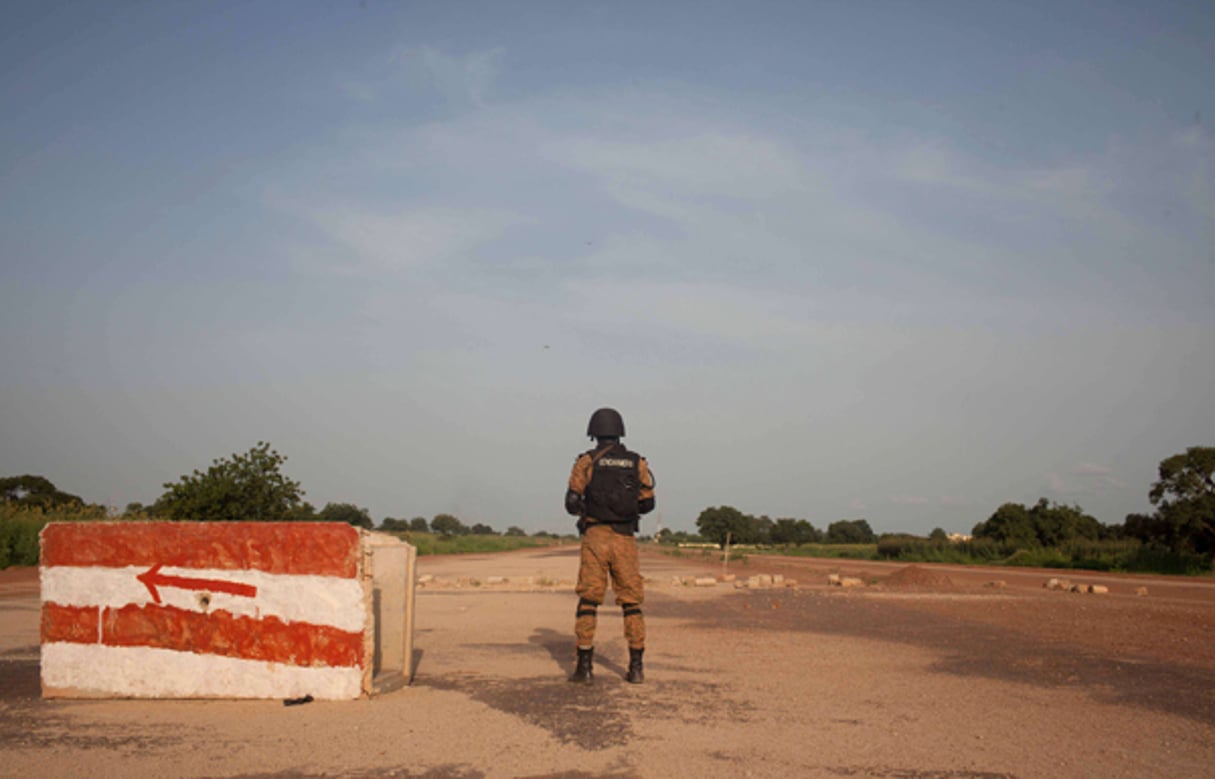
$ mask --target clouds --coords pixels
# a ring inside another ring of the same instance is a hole
[[[349,206],[344,210],[325,208],[316,210],[312,215],[315,224],[341,247],[339,265],[342,270],[376,276],[383,273],[394,274],[423,266],[432,266],[465,260],[473,250],[499,237],[513,227],[528,223],[525,217],[505,211],[469,208],[462,209],[435,207],[402,208],[394,212],[381,212]]]
[[[1159,138],[1053,162],[986,159],[947,138],[869,132],[840,119],[808,116],[796,125],[764,120],[727,92],[707,101],[704,91],[666,83],[663,93],[614,88],[469,99],[446,116],[380,121],[347,131],[324,156],[342,161],[343,187],[326,187],[323,171],[300,214],[337,245],[331,270],[365,278],[362,310],[382,326],[369,348],[385,355],[422,355],[434,389],[484,380],[526,395],[541,343],[551,344],[565,373],[534,396],[592,393],[656,406],[657,434],[711,448],[712,439],[678,425],[713,416],[713,430],[767,463],[731,502],[813,475],[839,484],[834,511],[871,510],[878,519],[963,517],[961,527],[1008,499],[1031,503],[1042,494],[1101,498],[1123,484],[1114,474],[1060,469],[1042,477],[1037,455],[1093,457],[1103,419],[1154,401],[1137,380],[1157,358],[1164,334],[1141,326],[1177,313],[1207,318],[1182,295],[1161,309],[1146,291],[1187,287],[1166,259],[1158,278],[1144,286],[1136,265],[1117,260],[1135,247],[1166,240],[1162,225],[1126,226],[1129,190],[1138,161],[1158,155],[1177,161],[1194,150]],[[812,434],[813,444],[865,452],[881,478],[868,484],[816,453],[805,462],[783,462],[782,453],[799,451],[798,434]],[[440,63],[456,84],[468,69],[432,52],[417,62]],[[509,78],[509,51],[468,60],[498,63],[497,78]],[[976,440],[985,443],[982,455],[958,455]],[[1084,443],[1064,442],[1064,429]]]
[[[417,87],[430,87],[445,97],[448,101],[458,104],[466,103],[476,106],[481,106],[502,68],[505,52],[503,48],[472,52],[461,56],[452,55],[440,49],[429,46],[404,48],[397,57],[406,82]]]
[[[1127,485],[1123,480],[1118,478],[1110,467],[1091,463],[1079,463],[1070,469],[1067,475],[1052,471],[1046,475],[1046,486],[1050,493],[1059,496],[1077,497],[1086,495],[1090,496],[1108,489],[1125,490]],[[1147,491],[1145,486],[1141,491]]]
[[[517,269],[542,283],[573,283],[614,269],[664,283],[712,281],[761,290],[797,290],[838,319],[857,313],[902,321],[1022,326],[1131,318],[1207,320],[1212,316],[1195,290],[1215,285],[1215,274],[1194,237],[1215,237],[1207,225],[1209,141],[1202,133],[1113,144],[1100,154],[1015,165],[1010,160],[982,158],[942,137],[873,134],[866,128],[815,114],[795,123],[756,116],[739,96],[665,84],[663,93],[605,87],[596,92],[529,94],[469,102],[449,116],[375,123],[347,136],[352,149],[330,149],[327,156],[356,161],[352,181],[365,180],[357,198],[319,186],[309,209],[323,229],[377,267],[407,267],[422,257],[449,257],[469,272]],[[422,74],[475,92],[509,69],[510,55],[501,48],[456,57],[427,47],[407,57]],[[1149,218],[1134,193],[1153,188],[1173,223]]]
[[[656,11],[641,30],[621,15],[574,9],[559,19],[487,7],[482,15],[407,5],[296,14],[291,41],[266,54],[261,43],[282,21],[259,5],[243,10],[248,38],[179,37],[183,24],[114,29],[107,45],[155,89],[112,74],[128,98],[171,94],[173,99],[139,106],[140,125],[95,97],[75,102],[53,78],[5,94],[55,95],[65,123],[22,122],[22,138],[84,137],[63,160],[11,166],[0,199],[3,248],[23,270],[0,289],[0,339],[24,393],[5,421],[24,442],[56,416],[48,387],[123,387],[125,403],[99,391],[95,416],[111,421],[76,431],[129,431],[132,449],[164,451],[157,429],[205,461],[251,444],[236,439],[261,424],[307,473],[311,498],[352,500],[395,516],[468,508],[495,526],[556,527],[551,495],[591,408],[618,404],[664,480],[660,500],[669,524],[685,528],[705,505],[727,503],[752,513],[830,521],[864,512],[878,530],[970,527],[1003,502],[1071,498],[1107,522],[1140,507],[1156,461],[1208,434],[1215,280],[1211,132],[1198,121],[1174,122],[1154,98],[1178,86],[1167,74],[1178,47],[1141,39],[1137,83],[1111,83],[1102,29],[995,23],[985,9],[933,20],[918,10],[854,18],[850,9],[765,15],[713,9],[690,26],[682,12]],[[154,37],[182,66],[163,73],[139,43]],[[39,57],[71,36],[53,35],[24,44]],[[191,181],[207,181],[206,197],[165,197]],[[40,463],[69,458],[70,445],[46,444]],[[114,222],[107,192],[122,194],[128,222]],[[196,63],[221,61],[234,46],[241,58],[216,74]],[[198,412],[187,424],[173,414],[180,397]],[[1174,100],[1207,94],[1196,81]],[[104,143],[80,128],[105,127]]]

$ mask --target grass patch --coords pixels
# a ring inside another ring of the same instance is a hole
[[[805,544],[797,546],[779,546],[749,549],[747,554],[761,555],[807,557],[838,559],[878,560],[877,544]]]
[[[956,543],[906,535],[884,536],[876,545],[859,544],[843,545],[808,544],[800,546],[776,547],[748,550],[749,554],[914,562],[945,563],[960,565],[986,565],[1119,572],[1153,573],[1180,575],[1212,575],[1212,561],[1204,556],[1174,552],[1144,545],[1135,540],[1078,541],[1055,547],[1022,547],[980,539]]]
[[[419,556],[429,555],[506,552],[524,548],[536,548],[556,545],[569,542],[569,538],[481,535],[462,535],[444,536],[439,534],[406,531],[390,533],[417,547]]]
[[[34,566],[39,564],[39,533],[48,522],[83,521],[94,521],[107,518],[104,509],[96,507],[74,506],[48,510],[37,507],[24,507],[5,501],[0,501],[0,570],[12,566]]]

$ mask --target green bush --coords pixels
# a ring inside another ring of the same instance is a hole
[[[6,504],[0,504],[0,569],[15,565],[29,566],[39,564],[39,533],[48,520],[40,509],[11,507]]]
[[[915,536],[901,534],[882,536],[877,545],[877,555],[883,559],[911,562],[927,562],[965,564],[974,562],[974,558],[963,548],[946,540],[931,539]]]
[[[23,506],[7,501],[0,501],[0,569],[18,565],[25,566],[35,566],[39,564],[39,533],[49,521],[93,521],[107,518],[103,507],[76,504],[45,509],[35,506]]]
[[[1212,564],[1210,559],[1203,555],[1179,553],[1153,545],[1141,545],[1129,559],[1125,568],[1128,572],[1173,574],[1182,575],[1209,575],[1212,571]]]

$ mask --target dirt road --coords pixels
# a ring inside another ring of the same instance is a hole
[[[413,686],[372,700],[287,707],[271,701],[45,701],[38,697],[38,603],[36,573],[0,571],[0,776],[172,776],[615,777],[1181,777],[1208,777],[1215,765],[1215,587],[1208,581],[1103,576],[1071,577],[1109,586],[1108,596],[1047,592],[1041,582],[1055,573],[925,566],[910,577],[902,566],[815,560],[770,561],[754,557],[730,570],[742,578],[763,571],[798,579],[798,587],[760,590],[685,586],[676,580],[721,572],[709,559],[645,555],[649,634],[646,685],[627,685],[622,679],[627,657],[615,608],[601,608],[595,686],[583,689],[563,681],[571,668],[576,546],[505,554],[421,559],[421,573],[432,577],[418,595],[416,676]],[[826,587],[829,571],[859,576],[870,585],[854,591]]]

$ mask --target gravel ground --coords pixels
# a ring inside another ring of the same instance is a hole
[[[1107,585],[1109,595],[1085,595],[1045,590],[1041,583],[1058,572],[752,557],[729,568],[740,580],[766,573],[798,580],[795,588],[739,589],[729,583],[700,587],[675,583],[723,573],[712,559],[644,554],[649,642],[645,685],[623,683],[627,655],[617,609],[602,607],[593,687],[570,686],[576,546],[502,554],[422,558],[419,572],[431,578],[418,592],[414,685],[374,699],[287,707],[275,701],[43,701],[38,694],[38,578],[31,568],[0,571],[0,776],[447,777],[888,777],[902,779],[961,777],[1208,777],[1215,762],[1215,581],[1073,574],[1072,581]],[[830,572],[860,578],[867,586],[848,590],[826,585]]]

